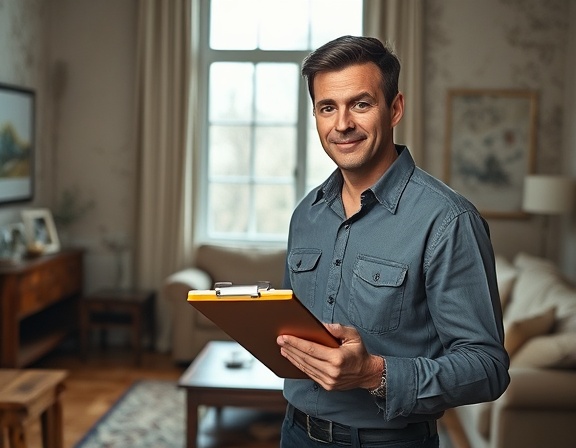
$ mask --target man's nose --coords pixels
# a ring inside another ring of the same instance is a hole
[[[339,132],[344,132],[355,127],[349,110],[345,109],[338,112],[335,130]]]

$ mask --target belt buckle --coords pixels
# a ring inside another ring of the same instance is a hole
[[[307,434],[310,439],[318,442],[325,443],[329,443],[333,442],[332,433],[332,427],[333,429],[332,421],[326,420],[326,423],[328,423],[328,427],[327,430],[320,428],[319,427],[320,431],[325,431],[329,434],[327,439],[321,439],[311,434],[311,425],[310,416],[306,413],[306,418]]]

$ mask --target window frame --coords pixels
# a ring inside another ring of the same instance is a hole
[[[209,222],[209,187],[210,183],[209,166],[209,72],[211,64],[215,62],[247,62],[255,64],[262,63],[294,63],[300,68],[303,60],[309,55],[311,50],[228,50],[212,49],[209,44],[210,30],[210,1],[200,2],[199,39],[200,48],[198,52],[198,83],[199,87],[198,110],[206,112],[200,114],[198,119],[199,129],[198,143],[200,147],[199,168],[199,180],[196,184],[197,190],[195,197],[198,202],[197,215],[194,221],[196,238],[200,241],[208,243],[221,243],[245,245],[277,245],[286,243],[288,236],[288,227],[282,237],[272,238],[263,234],[245,234],[225,236],[211,235],[208,228]],[[294,198],[294,207],[304,197],[309,188],[306,177],[307,169],[307,151],[310,131],[316,133],[315,129],[309,129],[309,116],[312,112],[310,99],[306,80],[300,76],[298,80],[298,100],[296,130],[297,135],[296,139],[295,170],[293,174]]]

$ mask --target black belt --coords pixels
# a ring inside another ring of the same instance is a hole
[[[310,439],[326,443],[333,442],[347,444],[351,445],[352,435],[352,427],[327,420],[310,416],[295,408],[289,404],[289,413],[291,407],[293,410],[293,418],[294,422],[306,431]],[[361,443],[398,441],[401,440],[413,440],[421,438],[427,438],[437,433],[436,425],[436,421],[426,421],[428,422],[412,423],[403,428],[395,429],[378,429],[374,428],[358,429],[358,435]]]

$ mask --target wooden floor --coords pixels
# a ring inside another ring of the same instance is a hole
[[[144,353],[141,367],[135,366],[129,349],[109,348],[104,352],[98,350],[90,354],[86,362],[81,362],[75,350],[60,350],[50,355],[31,367],[36,368],[44,368],[65,369],[69,371],[69,376],[66,382],[66,390],[63,395],[64,421],[64,448],[73,448],[76,444],[134,381],[144,379],[178,380],[187,366],[179,366],[174,364],[168,355],[156,353]],[[448,411],[442,421],[450,436],[453,448],[470,448],[455,417]],[[27,433],[28,446],[32,448],[41,447],[40,424],[32,424]]]
[[[67,369],[70,375],[66,381],[66,389],[63,395],[64,448],[72,448],[88,431],[134,381],[144,379],[177,380],[184,371],[186,366],[176,366],[167,355],[155,353],[144,353],[141,367],[135,366],[131,353],[125,349],[107,349],[105,353],[98,351],[90,354],[86,362],[81,362],[76,352],[61,350],[48,356],[32,367],[39,368]],[[29,447],[41,447],[40,436],[40,424],[35,424],[30,427],[28,434]]]

